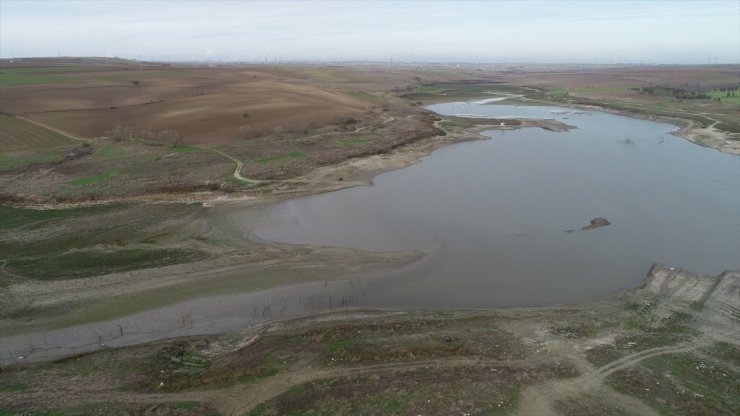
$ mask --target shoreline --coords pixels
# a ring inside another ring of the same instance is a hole
[[[271,190],[267,189],[255,191],[238,191],[231,193],[205,191],[201,192],[180,194],[165,193],[132,195],[69,203],[37,203],[5,201],[1,203],[9,207],[39,210],[78,208],[119,203],[191,203],[216,204],[225,202],[248,201],[258,203],[272,203],[294,198],[336,191],[359,186],[371,186],[375,176],[414,165],[439,148],[458,143],[476,140],[488,140],[492,138],[479,134],[487,130],[512,130],[524,128],[541,128],[552,131],[566,131],[575,127],[549,119],[509,119],[519,124],[502,126],[498,123],[485,123],[486,118],[446,116],[427,110],[441,119],[433,123],[438,128],[441,121],[453,119],[465,119],[469,124],[443,136],[433,136],[402,146],[387,153],[348,159],[333,165],[321,166],[292,179],[272,181],[278,185]],[[731,155],[740,156],[740,141],[728,139],[724,132],[713,129],[715,123],[707,127],[700,127],[690,119],[655,115],[647,113],[635,113],[606,106],[569,103],[516,97],[517,100],[538,105],[550,105],[589,111],[599,111],[611,114],[674,125],[677,129],[669,133],[702,147],[714,149]]]
[[[647,113],[637,113],[610,107],[606,105],[591,105],[571,103],[563,103],[558,101],[554,101],[520,98],[520,100],[544,105],[551,105],[591,111],[599,111],[616,115],[633,118],[675,125],[678,129],[670,134],[684,139],[694,144],[736,156],[740,156],[740,141],[729,139],[726,132],[713,129],[713,126],[717,124],[717,121],[708,127],[699,127],[693,120],[686,118],[664,116]],[[701,130],[707,136],[702,136]],[[700,137],[704,137],[703,141]]]
[[[188,337],[217,336],[229,333],[251,334],[264,327],[279,326],[293,322],[320,320],[327,315],[339,321],[354,317],[359,314],[370,316],[383,316],[413,313],[498,313],[516,315],[549,310],[575,310],[606,306],[620,307],[632,299],[645,297],[645,293],[659,293],[665,291],[691,291],[701,289],[695,282],[715,286],[727,278],[736,283],[740,277],[740,271],[728,271],[712,276],[694,273],[680,269],[667,268],[659,264],[653,264],[640,283],[610,296],[567,303],[521,307],[471,308],[404,308],[353,306],[328,306],[324,303],[322,307],[310,308],[280,316],[264,315],[265,305],[256,316],[248,313],[236,320],[223,317],[216,319],[216,326],[209,320],[198,319],[204,312],[193,312],[192,304],[204,299],[195,299],[114,319],[56,329],[22,333],[3,337],[4,346],[0,353],[0,368],[20,363],[46,362],[80,354],[92,353],[109,348],[121,348],[160,342],[167,342]],[[266,290],[227,295],[210,296],[211,304],[230,311],[234,304],[266,297],[278,300],[281,294],[303,292],[307,289],[327,282],[313,281],[272,288]],[[158,322],[167,317],[165,327],[144,329],[144,325],[154,325],[153,315],[159,316]],[[354,278],[344,278],[330,281],[331,285],[341,285]],[[181,322],[184,310],[189,309],[188,322]],[[137,320],[142,322],[123,322],[128,318]]]

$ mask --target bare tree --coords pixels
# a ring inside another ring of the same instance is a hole
[[[258,136],[258,135],[254,128],[250,125],[244,125],[239,128],[239,133],[242,139],[247,140]]]
[[[172,129],[167,129],[159,132],[159,140],[167,143],[171,143],[172,147],[175,148],[180,147],[182,139],[180,135],[176,130]]]
[[[116,125],[113,129],[107,131],[103,134],[108,137],[116,141],[120,141],[122,139],[126,138],[131,139],[134,135],[134,131],[133,127],[127,126]]]

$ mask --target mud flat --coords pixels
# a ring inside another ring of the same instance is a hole
[[[6,300],[3,305],[8,317],[2,321],[2,363],[52,359],[94,350],[107,346],[125,346],[187,335],[220,333],[238,328],[246,328],[276,319],[340,307],[351,307],[357,304],[357,297],[351,290],[374,275],[404,267],[419,260],[424,254],[416,252],[370,253],[347,249],[320,247],[273,246],[254,247],[249,254],[235,255],[202,262],[111,274],[92,280],[88,278],[49,282],[20,282],[5,288],[4,293],[17,301],[16,305]]]

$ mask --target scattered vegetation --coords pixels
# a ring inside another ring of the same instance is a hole
[[[447,82],[423,84],[415,87],[411,86],[404,91],[396,90],[403,98],[412,101],[418,101],[424,103],[429,103],[443,101],[454,101],[458,99],[469,99],[475,97],[492,97],[492,94],[512,93],[517,94],[523,93],[527,91],[520,87],[501,83],[486,81],[478,82],[473,81],[469,82]]]
[[[23,383],[0,383],[0,392],[22,392],[27,390],[29,386]]]
[[[4,68],[0,74],[0,88],[7,87],[11,87],[32,84],[45,84],[69,81],[69,78],[49,75],[34,75],[23,73],[19,73],[5,72],[8,70]]]
[[[149,248],[145,249],[130,248],[110,249],[71,250],[67,252],[54,255],[16,257],[6,261],[5,268],[14,274],[34,279],[53,280],[96,276],[113,272],[117,272],[189,262],[205,258],[205,254],[197,250]]]
[[[504,415],[511,414],[516,410],[520,394],[520,385],[531,381],[527,379],[516,382],[508,377],[508,368],[483,368],[460,368],[444,370],[428,369],[396,374],[327,379],[312,382],[294,387],[278,397],[259,406],[249,413],[250,416],[305,415],[354,415],[377,414],[391,415],[412,414],[473,414]]]
[[[354,135],[350,137],[343,138],[336,141],[337,144],[344,146],[351,146],[362,145],[370,142],[378,138],[380,134],[374,133],[370,133],[368,134]]]
[[[14,274],[28,278],[50,280],[86,277],[120,271],[193,261],[204,258],[205,254],[195,249],[159,247],[141,243],[152,233],[161,233],[161,231],[140,229],[136,230],[121,228],[121,224],[150,224],[167,213],[161,211],[155,215],[156,211],[145,207],[136,207],[119,204],[112,204],[70,209],[44,210],[21,209],[0,205],[0,229],[5,230],[0,241],[0,258],[6,270]],[[170,210],[185,215],[188,211],[187,206],[172,204]],[[136,219],[137,213],[150,216]]]
[[[697,332],[689,325],[690,321],[689,315],[682,313],[673,313],[669,318],[657,321],[651,313],[658,300],[642,304],[628,304],[628,307],[636,312],[621,323],[631,330],[636,330],[640,333],[618,338],[610,344],[596,346],[588,350],[586,356],[591,363],[597,366],[601,366],[632,353],[652,348],[671,345],[690,340]]]
[[[717,88],[708,90],[703,88],[696,87],[692,88],[687,85],[684,87],[646,86],[640,87],[634,87],[631,89],[641,94],[664,96],[672,97],[676,99],[687,100],[705,99],[709,100],[731,102],[737,105],[740,98],[737,95],[738,85]]]
[[[25,168],[36,165],[51,164],[58,163],[64,160],[63,154],[58,151],[49,151],[43,152],[33,153],[29,155],[15,156],[10,156],[0,153],[0,172],[5,171],[12,171],[12,170]]]
[[[74,186],[82,186],[96,183],[101,182],[105,182],[110,180],[117,176],[117,172],[113,171],[108,171],[110,172],[105,172],[98,175],[87,176],[70,180],[67,183]]]
[[[636,396],[655,407],[661,414],[682,415],[701,415],[738,414],[740,410],[740,397],[737,393],[740,389],[740,374],[722,365],[705,360],[690,354],[670,354],[648,358],[638,368],[629,368],[616,372],[609,378],[609,382],[619,391]]]
[[[217,416],[221,415],[208,404],[193,402],[188,402],[149,404],[106,402],[82,405],[66,407],[49,410],[26,410],[21,412],[15,411],[7,411],[0,408],[0,416],[108,416],[131,415],[166,415],[189,416]]]
[[[255,161],[258,163],[266,163],[278,161],[291,158],[297,158],[306,156],[300,151],[296,150],[290,151],[292,152],[277,155],[257,160]]]

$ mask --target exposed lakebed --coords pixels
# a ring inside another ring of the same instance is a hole
[[[258,225],[255,234],[264,239],[286,243],[337,246],[379,251],[420,250],[429,254],[424,260],[397,272],[371,278],[357,288],[357,306],[426,307],[505,307],[577,302],[613,294],[638,284],[653,262],[714,275],[729,269],[740,269],[740,158],[699,146],[670,134],[676,126],[593,111],[588,112],[561,107],[493,105],[480,102],[434,104],[428,108],[440,114],[469,117],[554,119],[578,128],[565,132],[553,132],[535,128],[483,132],[494,139],[457,144],[436,150],[420,164],[377,176],[372,187],[359,187],[282,202],[270,210]],[[608,218],[609,226],[581,230],[596,217]]]

